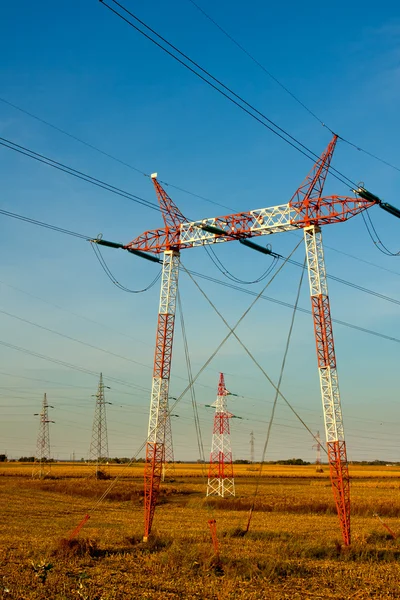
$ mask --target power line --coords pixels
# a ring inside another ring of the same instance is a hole
[[[21,215],[0,209],[0,214],[7,216],[61,233],[87,240],[91,239],[90,237],[67,229],[40,221]],[[273,263],[268,268],[260,277],[253,281],[244,281],[232,275],[216,255],[214,251],[212,251],[214,258],[208,253],[209,257],[220,272],[236,283],[246,284],[251,284],[260,282],[267,277],[276,265],[275,256]],[[328,278],[340,283],[389,302],[400,305],[400,300],[388,296],[333,275],[327,275]],[[105,273],[114,284],[122,290],[131,293],[141,293],[146,291],[153,287],[160,277],[160,273],[151,281],[149,285],[140,290],[132,290],[120,284],[111,272],[99,250],[97,257]],[[303,264],[290,258],[288,262],[299,267],[303,268]],[[97,246],[92,245],[93,250],[98,250]],[[282,255],[277,255],[279,259],[284,259]],[[206,251],[213,249],[205,247]]]
[[[2,137],[0,137],[0,145],[61,171],[66,173],[86,182],[106,190],[114,194],[118,195],[136,203],[160,212],[158,205],[138,196],[99,179],[91,176],[81,171],[75,169],[23,146]]]
[[[400,339],[396,337],[384,334],[338,319],[332,318],[332,321],[338,324],[384,339],[398,343],[400,343]],[[222,281],[207,275],[193,271],[190,271],[191,275],[207,280],[213,283],[227,287],[256,297],[258,293],[249,289],[242,288],[237,285]],[[262,294],[261,298],[270,302],[289,308],[293,309],[293,305],[287,302]],[[311,310],[299,307],[298,306],[297,311],[308,314],[312,314]]]
[[[123,291],[130,293],[137,294],[145,292],[152,288],[155,284],[161,277],[161,269],[159,272],[149,285],[142,289],[138,290],[133,290],[126,287],[120,284],[113,275],[103,257],[97,244],[91,243],[91,246],[103,270],[112,283],[116,286]]]
[[[50,224],[22,215],[1,209],[0,210],[0,214],[19,220],[61,233],[82,239],[87,241],[93,238],[86,236],[82,234],[63,228]]]
[[[297,292],[293,311],[289,328],[279,377],[276,389],[271,415],[269,421],[259,469],[252,503],[247,522],[246,533],[249,531],[250,526],[261,479],[266,454],[268,447],[273,424],[282,381],[293,330],[302,285],[305,272],[306,260],[305,256],[304,263],[304,267],[302,270]],[[254,440],[253,442],[253,452],[254,450]]]
[[[300,105],[315,119],[324,127],[327,127],[333,135],[334,132],[306,105],[292,92],[280,81],[241,44],[219,24],[208,14],[193,0],[187,0],[211,22],[232,42],[243,52],[276,83]]]
[[[146,368],[151,368],[150,366],[130,358],[126,356],[115,353],[104,348],[99,347],[84,341],[78,339],[71,336],[39,324],[14,314],[8,312],[4,310],[0,310],[0,314],[4,315],[47,332],[51,333],[68,340],[101,352],[105,353],[114,357],[120,359],[133,363]],[[147,388],[142,388],[146,391],[147,391]],[[140,386],[134,386],[137,387],[142,387]]]
[[[0,280],[0,284],[6,286],[11,289],[23,294],[29,297],[40,301],[61,311],[65,312],[95,325],[100,326],[112,332],[127,338],[143,344],[147,343],[126,333],[124,333],[102,323],[75,312],[67,309],[54,303],[48,301],[48,300],[17,287]],[[151,344],[146,344],[151,346]]]
[[[220,272],[233,282],[247,285],[257,283],[263,280],[275,266],[275,260],[284,260],[285,258],[281,255],[273,253],[274,261],[270,267],[257,279],[253,281],[243,281],[232,275],[227,268],[217,256],[214,251],[212,253],[215,259],[215,261],[208,252],[209,257]],[[330,274],[326,276],[332,280],[362,292],[395,304],[400,305],[400,300],[393,298],[372,290]],[[287,262],[303,269],[307,268],[301,262],[291,259]],[[206,246],[203,247],[207,250]]]
[[[243,285],[252,285],[258,283],[262,281],[272,272],[276,265],[278,260],[277,256],[273,256],[272,264],[268,266],[268,267],[259,277],[252,281],[248,281],[240,279],[233,275],[223,264],[216,254],[212,247],[203,246],[206,252],[212,262],[221,273],[230,280]]]
[[[266,74],[313,117],[318,122],[325,128],[329,130],[333,134],[335,133],[323,120],[280,81],[258,60],[241,44],[218,23],[202,8],[193,0],[187,0],[211,22],[234,44],[245,54]],[[339,138],[345,143],[395,170],[400,172],[400,168],[394,165],[372,153],[362,148],[358,145],[337,134]]]
[[[314,162],[320,157],[304,144],[298,140],[256,108],[198,64],[159,34],[121,4],[115,0],[111,1],[165,44],[184,59],[183,60],[177,56],[119,12],[103,0],[99,0],[102,4],[117,16],[166,53],[183,66],[194,74],[227,99],[258,122],[309,159]],[[347,187],[350,185],[352,189],[358,185],[345,175],[330,165],[329,170],[332,175]],[[190,64],[185,63],[186,59]],[[196,71],[197,68],[200,72]]]
[[[400,301],[363,287],[334,276],[327,276],[336,281],[377,297],[396,304],[400,304]],[[389,336],[378,332],[337,319],[331,319],[335,322],[344,326],[352,328],[381,338],[400,343],[400,339],[393,336]],[[233,284],[227,283],[207,275],[192,271],[190,271],[193,275],[230,288],[245,293],[256,295],[256,293]],[[261,296],[265,299],[271,302],[276,303],[289,308],[293,308],[292,304],[265,296]],[[82,236],[55,226],[48,225],[48,227],[62,233],[66,233],[87,239],[86,236]],[[26,218],[26,220],[31,223],[46,227],[47,224]],[[311,314],[311,310],[298,308],[298,311]],[[302,264],[290,259],[290,262],[299,266]],[[153,281],[150,286],[154,285],[159,275]],[[13,216],[22,217],[11,213],[6,216]],[[129,289],[125,287],[125,292]],[[279,257],[283,259],[285,257]]]
[[[9,101],[2,97],[0,97],[0,101],[9,106],[47,126],[72,139],[101,154],[106,157],[150,179],[150,175],[129,163],[102,149],[63,129],[25,109]],[[183,188],[172,183],[164,181],[160,179],[160,183],[197,198],[209,203],[232,210],[230,207]]]
[[[146,177],[150,177],[146,173],[109,153],[102,150],[90,143],[72,134],[44,119],[20,107],[4,98],[0,97],[0,101],[8,105],[38,121],[77,141],[107,157],[141,174]],[[176,185],[160,180],[164,185],[171,187],[177,190],[215,205],[220,206],[229,210],[234,210],[233,208],[205,197]],[[397,272],[378,265],[332,247],[325,245],[325,247],[337,252],[374,267],[399,275]],[[379,244],[373,238],[372,234],[368,231],[374,244]],[[190,1],[202,12],[205,14],[203,10],[191,0]],[[384,254],[393,255],[390,251],[383,251]],[[9,216],[19,217],[13,213],[9,213]],[[29,219],[21,216],[22,221]],[[71,233],[71,235],[79,236],[80,234]],[[2,213],[7,215],[7,210]],[[34,223],[34,220],[29,221]],[[343,141],[347,141],[342,138]],[[206,15],[211,20],[211,18]],[[378,245],[380,251],[381,249]]]
[[[400,255],[400,251],[396,252],[390,251],[382,241],[380,238],[369,214],[366,216],[362,213],[363,220],[368,233],[371,239],[376,247],[379,251],[387,256],[395,257]]]
[[[61,360],[54,357],[49,357],[28,349],[2,341],[0,341],[0,345],[7,348],[12,349],[25,354],[45,360],[49,362],[52,362],[73,370],[80,371],[80,372],[98,377],[98,372],[88,369],[84,367],[72,364]],[[115,382],[126,387],[133,388],[137,388],[138,386],[129,383],[121,379],[109,376],[107,376],[107,380]]]
[[[102,188],[143,205],[158,211],[159,207],[155,204],[131,193],[101,181],[61,163],[15,143],[0,137],[0,145],[55,168]],[[87,236],[35,220],[28,217],[0,209],[0,213],[5,215],[74,236],[87,240],[89,236]],[[0,100],[8,104],[50,126],[94,149],[98,149],[90,144],[62,130],[42,119],[32,114],[1,98]],[[180,187],[166,182],[161,182],[166,185],[193,196],[213,204],[232,210],[232,208]],[[327,248],[343,254],[364,263],[398,275],[399,273],[375,264],[332,247],[326,246]],[[382,253],[391,256],[397,256],[399,253],[393,253],[384,246],[380,239],[375,241],[366,223],[368,232],[373,242]],[[116,158],[109,154],[98,150],[111,158]],[[129,165],[118,159],[114,159],[124,164]],[[236,282],[240,282],[238,278]]]

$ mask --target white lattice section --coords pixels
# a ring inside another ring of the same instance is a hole
[[[319,354],[319,370],[321,394],[324,414],[326,437],[327,442],[344,441],[344,432],[338,378],[336,367],[330,365],[336,365],[334,355],[334,344],[328,294],[328,289],[321,231],[319,227],[313,226],[304,230],[311,300],[320,300],[321,309],[319,315],[321,320],[317,321],[314,313],[314,323],[317,346],[317,355],[323,339],[326,359],[324,364],[320,364],[321,357]]]
[[[316,296],[320,294],[328,295],[328,291],[322,239],[321,231],[318,228],[313,227],[304,229],[304,236],[306,247],[308,270],[311,296]]]
[[[319,369],[321,393],[324,412],[326,437],[327,442],[344,440],[344,432],[341,408],[340,397],[338,382],[337,370],[329,367],[325,369]]]
[[[194,246],[225,242],[233,238],[205,231],[200,226],[208,226],[217,227],[224,230],[228,233],[233,233],[237,234],[244,229],[249,233],[253,232],[254,236],[265,235],[299,228],[291,223],[298,214],[287,204],[278,206],[253,210],[248,213],[241,213],[237,215],[233,215],[224,222],[223,217],[212,218],[181,224],[180,243],[189,243]],[[232,226],[231,217],[235,217],[235,227]],[[240,224],[245,221],[245,226]]]
[[[178,280],[180,257],[179,253],[172,251],[165,251],[164,253],[163,260],[160,297],[159,312],[161,314],[170,314],[174,315],[176,311],[176,303]]]
[[[163,332],[157,331],[156,350],[156,356],[162,345],[162,352],[166,354],[165,350],[167,349],[168,355],[165,360],[169,363],[165,365],[165,372],[163,375],[153,373],[148,432],[148,436],[147,441],[151,443],[159,443],[164,444],[165,438],[165,428],[169,414],[169,404],[168,400],[169,394],[169,380],[173,333],[173,325],[167,325]],[[165,251],[162,269],[159,315],[166,316],[172,318],[175,316],[177,291],[178,286],[179,264],[180,258],[179,253],[171,251]],[[156,362],[153,370],[156,371]]]
[[[235,496],[235,490],[234,479],[229,479],[227,478],[223,479],[219,478],[215,478],[211,479],[209,477],[207,488],[207,496],[218,495],[222,497],[231,496]]]

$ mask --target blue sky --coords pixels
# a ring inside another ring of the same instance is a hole
[[[1,25],[2,64],[0,96],[147,173],[158,171],[161,179],[212,200],[205,201],[168,187],[168,191],[184,214],[193,219],[229,213],[216,202],[236,211],[287,203],[312,166],[309,161],[236,108],[122,22],[97,1],[38,4],[20,0],[3,6]],[[0,284],[1,341],[104,374],[107,385],[110,455],[132,456],[145,439],[159,291],[157,285],[144,294],[129,294],[116,289],[104,275],[88,243],[2,217]],[[399,167],[400,11],[397,3],[337,2],[334,7],[319,3],[212,2],[199,0],[199,4],[287,87],[340,135]],[[34,453],[38,425],[36,416],[45,391],[53,407],[52,446],[55,458],[86,457],[90,444],[93,398],[99,378],[0,346],[0,450],[14,457]],[[161,215],[2,148],[1,152],[2,208],[86,234],[126,243],[144,231],[162,225]],[[126,6],[319,155],[330,141],[330,134],[186,0],[134,4],[126,0]],[[398,459],[398,343],[336,325],[334,329],[349,459]],[[250,458],[250,431],[256,436],[256,459],[260,456],[275,393],[234,341],[229,341],[200,378],[196,390],[207,456],[211,440],[212,413],[202,405],[214,402],[219,371],[225,372],[227,386],[241,397],[232,400],[232,412],[246,419],[232,421],[232,442],[235,458]],[[0,135],[154,202],[156,197],[149,179],[0,102]],[[396,258],[384,256],[373,245],[359,216],[347,223],[324,228],[328,273],[398,299],[400,290],[400,266]],[[324,432],[311,315],[298,313],[282,389],[313,431]],[[237,331],[274,381],[278,376],[292,311],[261,299]],[[332,317],[399,338],[398,306],[331,281]],[[225,327],[182,272],[181,292],[193,371],[197,372],[227,332]],[[398,207],[400,173],[339,141],[333,166]],[[297,456],[313,460],[312,438],[280,403],[266,459]],[[158,267],[120,251],[108,250],[103,255],[118,281],[133,289],[142,288],[156,276]],[[270,260],[233,243],[219,246],[215,251],[229,270],[241,279],[257,279]],[[176,458],[198,458],[190,403],[187,397],[176,410],[173,426]],[[230,323],[236,322],[252,300],[251,296],[203,281],[202,286]],[[287,265],[265,294],[293,304],[301,270]],[[374,207],[370,215],[386,244],[397,252],[399,221]],[[182,337],[177,326],[170,394],[177,397],[186,385]],[[182,251],[182,262],[189,268],[223,279],[202,249]],[[275,251],[287,256],[300,238],[289,233],[268,238]],[[121,359],[66,339],[15,319],[22,318],[125,357]],[[348,194],[347,187],[330,177],[324,190],[328,194]],[[307,280],[301,291],[300,306],[309,308]],[[294,258],[302,262],[305,253],[301,245]],[[107,382],[107,377],[120,378],[125,384]],[[259,292],[263,283],[249,287]]]

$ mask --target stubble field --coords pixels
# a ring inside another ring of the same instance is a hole
[[[400,541],[392,538],[374,512],[394,531],[400,535],[400,467],[352,467],[352,547],[343,548],[327,470],[318,475],[313,466],[266,466],[263,471],[250,530],[246,536],[242,535],[254,496],[257,467],[253,465],[236,465],[236,497],[229,499],[213,498],[207,503],[201,465],[178,465],[164,486],[156,512],[152,537],[146,545],[141,540],[143,531],[142,464],[129,467],[109,466],[111,479],[96,481],[87,465],[54,464],[45,480],[32,479],[32,464],[6,463],[0,465],[0,494],[2,518],[0,522],[0,597],[19,599],[84,599],[88,600],[135,599],[255,599],[400,598]],[[216,518],[220,557],[216,558],[207,521]],[[74,542],[65,541],[87,512],[91,515]],[[118,479],[103,502],[95,504],[117,475]]]

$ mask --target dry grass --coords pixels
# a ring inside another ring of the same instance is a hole
[[[85,465],[53,465],[52,480],[31,480],[32,466],[10,464],[0,467],[0,499],[2,507],[0,526],[0,598],[68,600],[76,599],[99,600],[139,598],[156,600],[190,598],[221,600],[296,599],[399,598],[400,558],[400,541],[393,540],[372,513],[378,512],[395,532],[400,534],[400,525],[396,520],[400,511],[400,470],[392,468],[352,468],[353,540],[352,548],[342,548],[327,472],[316,474],[314,467],[268,466],[262,480],[250,531],[243,535],[254,490],[254,466],[239,465],[237,471],[237,497],[233,499],[214,498],[206,504],[200,465],[177,465],[173,481],[166,484],[155,518],[152,537],[147,544],[142,542],[142,485],[143,465],[133,465],[130,475],[119,466],[110,469],[112,476],[119,471],[124,476],[114,487],[109,497],[91,517],[75,540],[68,539],[70,533],[110,483],[85,476]],[[215,558],[207,522],[211,515],[216,518],[221,558]]]

